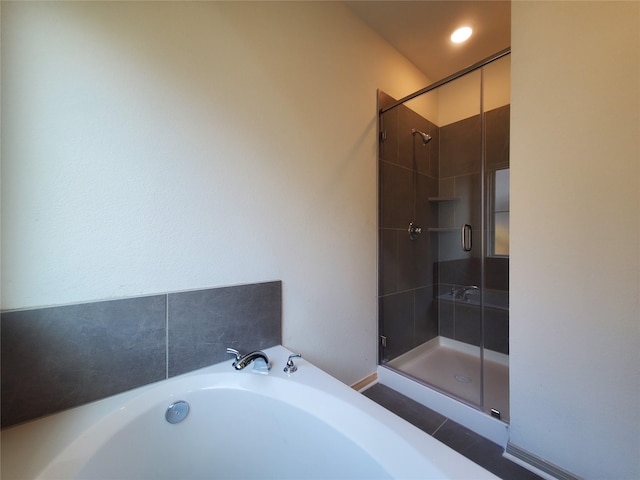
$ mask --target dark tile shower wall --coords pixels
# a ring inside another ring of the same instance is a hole
[[[510,105],[507,105],[485,112],[485,153],[487,162],[486,166],[489,171],[506,168],[509,168],[510,128]]]
[[[426,233],[427,226],[459,227],[463,220],[480,226],[482,201],[481,170],[482,127],[479,115],[439,128],[404,105],[382,114],[379,168],[379,312],[380,332],[387,337],[387,346],[381,349],[381,361],[390,360],[439,335],[480,346],[482,337],[480,309],[476,307],[435,300],[437,295],[449,290],[452,285],[480,285],[481,243],[476,241],[470,254],[460,252],[460,229],[449,232]],[[509,167],[509,105],[485,113],[485,149],[488,170]],[[486,308],[485,313],[484,341],[486,348],[508,354],[508,311]],[[485,262],[485,288],[508,292],[508,258],[488,257]],[[421,140],[410,133],[412,128],[424,131],[432,136],[432,141],[423,148]],[[410,221],[423,228],[423,233],[411,242],[407,230]],[[380,91],[379,108],[394,104],[394,99]],[[456,202],[428,202],[428,197],[457,197]]]
[[[8,426],[83,404],[213,364],[229,358],[225,347],[233,347],[244,352],[281,344],[282,287],[279,281],[271,282],[55,307],[3,312],[0,317],[1,339],[1,391],[2,427]]]
[[[480,115],[477,115],[440,127],[440,152],[441,162],[439,182],[440,196],[453,198],[457,200],[439,204],[441,227],[450,227],[451,231],[440,233],[440,249],[436,266],[437,289],[439,295],[448,292],[452,286],[473,285],[481,285],[480,258],[482,254],[481,243],[474,238],[472,252],[463,252],[460,246],[460,227],[464,222],[475,226],[481,224],[482,197],[481,192],[481,168],[482,128]],[[482,318],[480,308],[446,300],[439,300],[439,321],[440,335],[465,343],[476,345],[481,345],[481,326]]]
[[[482,146],[481,127],[481,118],[479,115],[440,127],[440,156],[442,162],[439,181],[441,195],[460,198],[454,205],[441,205],[440,218],[454,218],[457,226],[462,218],[470,218],[471,224],[480,225],[482,198],[480,187],[480,154]],[[484,311],[484,334],[481,329],[481,313],[478,307],[444,301],[440,301],[440,335],[474,345],[480,345],[484,336],[484,347],[508,355],[508,339],[509,319],[508,310],[487,307]],[[459,247],[459,232],[441,234],[440,261],[436,267],[440,294],[449,291],[452,285],[481,285],[481,250],[479,241],[475,241],[471,254],[461,255]],[[510,106],[506,105],[484,113],[486,172],[509,167],[509,128]],[[508,279],[509,259],[505,257],[485,257],[485,289],[508,292]],[[447,250],[446,245],[453,246]]]
[[[438,212],[426,201],[429,196],[437,196],[439,160],[438,156],[439,128],[404,105],[383,114],[381,127],[385,132],[385,138],[381,143],[379,165],[380,198],[379,245],[379,291],[381,331],[389,338],[383,353],[384,361],[393,358],[438,335],[437,305],[434,299],[434,275],[432,263],[424,260],[431,258],[430,252],[437,251],[437,242],[426,231],[428,225],[434,222]],[[425,230],[412,241],[407,231],[410,221]],[[432,140],[425,146],[420,138],[412,134],[412,128],[431,134]],[[395,100],[381,92],[379,105],[390,104]]]

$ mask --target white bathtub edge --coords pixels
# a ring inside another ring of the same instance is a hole
[[[391,470],[396,478],[410,478],[416,476],[416,466],[423,465],[430,470],[430,466],[449,478],[481,478],[492,479],[496,477],[435,439],[329,375],[302,359],[296,362],[300,370],[289,376],[281,371],[290,352],[281,346],[264,349],[272,361],[272,370],[269,376],[278,377],[285,383],[307,385],[315,391],[303,391],[303,396],[315,403],[311,411],[322,416],[328,409],[334,414],[328,423],[339,430],[351,428],[353,421],[358,425],[354,442],[364,449],[386,469],[390,458],[406,458],[400,464],[395,460]],[[158,382],[77,408],[8,429],[2,434],[2,479],[13,479],[41,478],[43,474],[67,475],[76,471],[72,464],[78,454],[72,443],[78,446],[84,431],[99,422],[116,428],[110,415],[116,410],[127,416],[126,405],[135,404],[147,394],[147,390],[162,388]],[[261,381],[268,377],[252,374],[249,369],[241,372],[233,372],[231,360],[173,378],[191,381],[190,376],[221,372],[232,377],[243,386],[264,385]],[[379,422],[386,430],[385,437],[397,439],[381,445],[377,440],[380,429],[368,420]],[[412,455],[412,451],[420,452],[428,462]],[[331,400],[326,403],[313,400],[317,397]],[[324,395],[337,395],[337,403]],[[402,449],[390,454],[389,446]]]

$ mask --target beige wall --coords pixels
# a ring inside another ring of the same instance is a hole
[[[487,111],[510,104],[510,76],[511,56],[509,55],[491,63],[483,68],[481,74],[480,70],[470,73],[454,82],[446,84],[430,94],[437,95],[439,107],[436,125],[443,126],[478,114],[482,110]],[[482,89],[482,108],[480,95]]]
[[[349,384],[375,370],[377,325],[376,234],[377,217],[376,156],[376,89],[401,97],[430,83],[421,73],[338,2],[138,2],[11,2],[2,4],[2,308],[12,309],[280,279],[284,282],[283,342]]]
[[[349,384],[372,372],[376,362],[376,88],[399,98],[430,83],[414,67],[337,3],[39,3],[23,2],[2,4],[2,307],[21,308],[276,279],[284,281],[284,342]],[[638,477],[639,382],[640,210],[638,64],[638,2],[518,2],[513,2],[511,342],[512,442],[573,472],[591,478]]]
[[[486,111],[510,104],[510,77],[511,73],[510,54],[489,64],[482,69],[482,75],[479,70],[470,73],[450,83],[444,85],[404,103],[406,106],[438,126],[444,126],[479,114],[481,107]]]
[[[511,442],[584,478],[623,479],[640,478],[640,125],[640,2],[531,2],[517,1],[512,6],[511,207],[511,306],[510,319]]]

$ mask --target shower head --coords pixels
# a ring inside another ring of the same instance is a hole
[[[415,129],[412,129],[412,134],[415,136],[417,133],[422,139],[423,145],[425,145],[433,138],[428,134],[423,132]]]

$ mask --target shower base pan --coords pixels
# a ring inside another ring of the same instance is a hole
[[[481,372],[480,348],[443,337],[437,337],[378,368],[378,375],[380,383],[384,384],[461,424],[498,444],[505,445],[508,437],[509,399],[508,356],[484,349],[484,413],[475,406],[480,404]],[[499,411],[501,416],[500,420],[490,416],[491,408]]]

